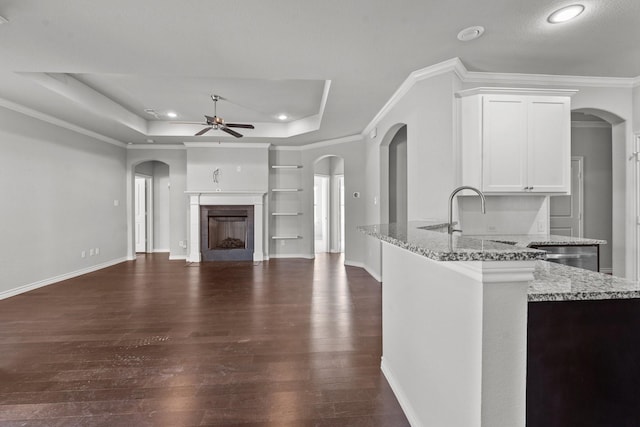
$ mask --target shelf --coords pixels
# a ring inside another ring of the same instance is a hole
[[[303,214],[300,212],[274,212],[273,211],[272,216],[297,216]]]
[[[298,169],[302,168],[302,165],[272,165],[271,168],[274,169]]]
[[[302,237],[303,236],[295,235],[290,235],[288,236],[272,236],[271,239],[276,240],[284,240],[301,239]]]
[[[298,192],[303,190],[299,188],[298,188],[275,188],[270,191],[275,192]]]

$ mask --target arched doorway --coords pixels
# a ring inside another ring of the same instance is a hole
[[[344,158],[334,155],[329,155],[317,159],[314,163],[314,253],[344,253],[345,239],[345,229],[344,162]]]
[[[382,140],[380,147],[380,223],[406,222],[408,218],[408,190],[407,151],[408,147],[407,140],[407,128],[406,124],[400,123],[391,127]]]
[[[170,169],[168,164],[160,161],[146,161],[134,165],[134,219],[133,236],[136,253],[170,252],[170,217]]]
[[[626,232],[625,218],[626,214],[625,154],[626,138],[625,121],[615,114],[599,109],[581,108],[572,111],[571,153],[576,165],[576,159],[582,159],[583,168],[581,180],[583,203],[583,237],[602,239],[608,242],[600,248],[600,268],[602,272],[624,277],[628,275],[628,270],[625,260],[626,240],[633,237]],[[554,200],[552,196],[550,207],[553,222]],[[572,187],[572,195],[577,193]]]

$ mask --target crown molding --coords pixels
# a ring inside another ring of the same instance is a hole
[[[325,147],[354,142],[362,141],[363,139],[362,134],[356,134],[354,135],[348,136],[329,140],[321,141],[299,146],[272,146],[270,150],[277,151],[299,151],[317,149]]]
[[[453,95],[458,98],[480,94],[502,94],[525,95],[552,96],[566,96],[570,97],[576,94],[579,90],[575,89],[558,89],[536,88],[490,87],[478,87],[457,92]]]
[[[416,71],[411,73],[363,130],[360,136],[365,137],[376,127],[379,122],[409,91],[419,81],[439,75],[452,72],[464,83],[483,83],[509,85],[541,85],[556,86],[560,85],[576,87],[635,88],[640,86],[640,76],[633,78],[580,76],[537,74],[481,72],[469,71],[458,57],[450,59]]]
[[[137,144],[133,145],[127,145],[127,150],[186,150],[186,146],[179,144]]]
[[[183,143],[186,148],[264,148],[268,149],[271,145],[271,143],[246,143],[224,142],[206,142],[202,143],[198,142],[185,142]]]
[[[127,147],[126,143],[89,130],[54,117],[2,98],[0,98],[0,106],[11,110],[48,123],[58,127],[63,128],[82,135],[104,142],[123,148]]]
[[[535,85],[560,85],[571,86],[594,87],[625,88],[632,88],[636,82],[635,78],[603,77],[582,76],[562,75],[532,74],[516,73],[504,73],[478,72],[466,71],[463,75],[462,80],[467,83],[487,83]]]

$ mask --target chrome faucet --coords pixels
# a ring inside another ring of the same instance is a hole
[[[482,213],[485,214],[486,212],[485,204],[486,200],[484,195],[481,191],[474,187],[468,186],[461,186],[453,190],[449,198],[448,211],[448,233],[452,234],[457,231],[462,233],[462,229],[454,229],[453,218],[453,211],[452,207],[454,198],[459,191],[466,190],[471,190],[477,193],[481,198],[481,205]]]

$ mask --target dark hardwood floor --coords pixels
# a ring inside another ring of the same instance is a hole
[[[0,426],[355,426],[408,426],[408,422],[380,370],[381,342],[381,286],[362,269],[343,266],[339,255],[321,255],[315,260],[272,260],[264,263],[230,262],[190,265],[182,261],[168,261],[167,256],[155,254],[0,301]]]

